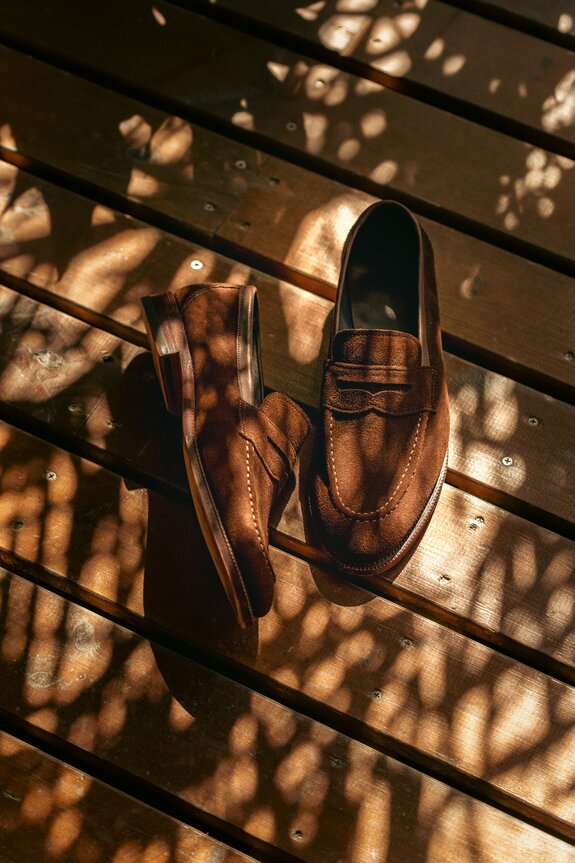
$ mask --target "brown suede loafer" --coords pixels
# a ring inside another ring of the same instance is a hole
[[[303,411],[286,396],[275,392],[263,398],[256,289],[252,287],[205,283],[142,299],[154,360],[168,410],[182,415],[184,458],[193,499],[203,533],[220,578],[239,623],[245,627],[268,611],[273,597],[275,579],[268,552],[268,525],[271,508],[291,475],[300,448],[309,431],[309,420]]]
[[[335,308],[330,349],[324,368],[321,410],[310,487],[311,511],[319,540],[341,571],[355,575],[378,575],[391,568],[414,547],[426,527],[438,499],[446,471],[449,428],[448,402],[444,371],[432,249],[428,238],[408,209],[394,202],[379,202],[366,209],[353,228],[345,245]]]

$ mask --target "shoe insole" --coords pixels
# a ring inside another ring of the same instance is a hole
[[[416,229],[408,214],[396,208],[382,207],[378,212],[372,214],[360,228],[354,239],[347,266],[345,289],[349,304],[342,303],[341,327],[355,329],[383,329],[398,330],[410,333],[417,337],[419,333],[419,243]]]

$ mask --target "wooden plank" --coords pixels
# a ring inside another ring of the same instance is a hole
[[[257,281],[263,301],[280,296],[284,315],[290,313],[291,286],[263,273],[122,215],[0,162],[0,270],[68,300],[88,310],[119,322],[144,332],[138,296],[199,280]],[[566,359],[574,353],[570,322],[575,316],[575,292],[572,279],[423,219],[434,244],[444,331],[458,340],[496,357],[504,367],[520,364],[560,385],[575,387],[575,362]],[[333,298],[342,244],[352,222],[373,199],[281,161],[270,158],[259,173],[259,153],[252,153],[245,169],[235,171],[247,180],[245,189],[229,218],[218,227],[219,236],[268,259],[272,265],[287,264],[297,278],[314,279],[317,287]],[[263,332],[267,352],[279,369],[290,354],[302,360],[299,377],[290,376],[297,398],[310,403],[309,391],[298,385],[308,363],[315,372],[316,349],[303,346],[298,335],[287,346],[281,329],[270,338]],[[200,208],[194,228],[210,232],[210,213]],[[306,319],[298,317],[296,322],[308,342]],[[226,163],[232,166],[237,152],[230,143]],[[270,221],[269,212],[281,215]],[[154,206],[163,208],[161,197]],[[281,381],[269,385],[282,388]]]
[[[507,495],[568,522],[573,520],[575,496],[569,450],[575,431],[575,408],[450,355],[446,358],[451,408],[450,470],[469,481],[489,489],[495,501]],[[130,392],[129,376],[122,377],[139,352],[136,347],[89,327],[86,323],[37,304],[7,289],[0,292],[4,353],[12,358],[0,386],[3,400],[67,433],[78,434],[101,447],[113,428],[109,423],[126,423],[138,406]],[[257,280],[260,284],[265,382],[271,388],[277,388],[313,407],[318,405],[323,353],[332,303],[290,285]],[[116,438],[114,453],[130,459],[135,449],[131,431]],[[100,271],[90,250],[78,256],[86,260],[93,279]],[[142,426],[147,442],[162,433],[157,427],[152,434],[144,416]],[[109,267],[110,241],[103,241],[102,265]],[[131,230],[133,247],[138,248],[139,236],[148,229]],[[162,290],[163,284],[146,282],[148,290]],[[38,391],[31,397],[30,380],[38,380]],[[188,278],[192,268],[179,268],[179,275]],[[105,394],[108,403],[100,410],[95,409]],[[158,474],[158,467],[149,459],[149,469]],[[99,310],[102,301],[96,296],[95,311]],[[540,458],[542,447],[548,455],[544,461]],[[127,255],[120,253],[122,270]],[[131,236],[121,244],[129,249]],[[508,466],[502,460],[510,457],[514,462]],[[138,298],[131,294],[130,308]],[[76,292],[82,284],[74,278]],[[74,385],[82,377],[82,386]],[[278,316],[278,293],[281,305]]]
[[[90,183],[104,184],[109,191],[146,203],[162,201],[162,213],[180,219],[187,216],[209,234],[215,232],[222,219],[244,191],[249,175],[240,174],[228,161],[229,152],[227,140],[177,118],[163,114],[134,101],[120,97],[103,88],[99,88],[6,49],[0,49],[3,84],[8,90],[29,91],[28,111],[36,113],[39,123],[34,123],[2,97],[4,122],[1,128],[0,146],[42,159]],[[259,166],[266,157],[236,142],[233,148],[235,160],[249,158]],[[57,82],[69,93],[52,91],[54,102],[49,106],[51,85]],[[88,129],[79,134],[77,120],[82,116],[88,123]],[[34,69],[44,82],[34,93]],[[153,177],[148,170],[154,164]],[[90,103],[89,114],[84,108]]]
[[[528,847],[532,860],[574,860],[574,848],[463,794],[321,724],[304,717],[201,666],[15,576],[5,573],[0,580],[6,622],[2,640],[3,687],[0,693],[0,706],[31,723],[168,791],[194,807],[244,832],[247,838],[266,843],[305,861],[383,859],[394,847],[410,858],[425,849],[426,860],[469,859],[471,847],[484,861],[520,860]],[[368,717],[396,711],[412,725],[409,704],[398,699],[398,689],[409,690],[405,675],[418,648],[401,652],[390,666],[388,696],[396,687],[395,704],[361,694]],[[496,686],[501,693],[515,682],[512,675],[491,677],[493,669],[475,667],[468,656],[459,661],[470,677],[469,705],[476,700],[475,719],[482,714],[482,687]],[[499,753],[510,746],[503,727],[483,755],[491,764],[499,764]],[[505,767],[506,775],[523,773],[523,789],[529,780],[529,756],[520,768],[513,766],[513,757]],[[458,718],[458,735],[450,745],[459,749],[474,730]],[[437,733],[449,721],[434,697]],[[516,752],[537,748],[533,741],[520,740],[514,732]],[[545,774],[546,786],[560,791],[558,777]],[[562,787],[553,808],[560,809],[569,792]],[[348,651],[360,633],[349,633],[342,639]],[[496,711],[495,727],[505,723],[506,707]],[[534,705],[538,694],[531,689],[522,701]],[[323,680],[328,691],[335,681]]]
[[[557,672],[575,680],[573,653],[575,627],[569,615],[575,549],[571,542],[507,513],[471,495],[447,486],[443,492],[435,516],[418,552],[390,585],[387,581],[371,580],[370,589],[428,609],[428,613],[472,632],[478,627],[484,638],[520,653],[531,650]],[[96,387],[88,387],[89,402],[80,390],[92,376],[90,356],[86,357],[80,387],[74,381],[74,367],[63,364],[40,380],[46,403],[61,406],[49,414],[50,429],[91,443],[90,457],[115,465],[121,473],[136,467],[143,482],[154,486],[154,479],[183,499],[188,490],[181,454],[179,423],[165,414],[149,354],[133,354],[133,346],[108,346],[115,364],[104,363],[107,376],[97,401]],[[35,503],[23,492],[13,497],[9,478],[0,545],[33,562],[39,552],[37,536],[42,535],[42,564],[111,600],[117,599],[117,561],[112,558],[113,579],[89,568],[84,576],[85,549],[92,541],[93,522],[88,518],[86,536],[75,526],[80,559],[63,558],[59,519],[54,534],[39,525],[36,514],[42,511],[41,495]],[[118,548],[119,539],[135,556],[127,555],[133,575],[120,578],[127,589],[119,598],[127,604],[133,588],[135,608],[141,612],[141,554],[135,552],[146,530],[145,497],[136,490],[126,497],[120,480],[99,472],[103,485],[92,479],[63,498],[67,520],[75,509],[98,518],[121,512],[119,523],[111,525],[110,547]],[[275,541],[289,548],[294,541],[306,542],[297,485],[282,515]],[[74,457],[62,456],[48,447],[36,451],[35,441],[17,463],[32,461],[36,478],[49,491],[44,479],[50,470],[59,477],[59,464],[76,464]],[[23,419],[47,420],[44,404],[9,398],[12,375],[8,369],[2,380],[2,398],[23,413]],[[56,339],[79,328],[77,322],[66,323],[52,311],[55,323],[50,326],[47,312],[37,315],[54,356],[61,356]],[[20,320],[28,321],[29,341],[34,332],[34,305],[20,298],[18,304]],[[26,351],[12,335],[9,322],[3,328],[17,366]],[[176,510],[172,517],[186,536],[189,512]],[[543,603],[554,620],[553,626],[541,626],[540,613]],[[91,477],[93,470],[89,466],[72,468],[75,475]],[[309,445],[301,457],[305,471],[310,451]],[[96,352],[96,376],[100,375],[101,361]],[[19,448],[29,438],[16,436]],[[71,527],[64,528],[64,536],[70,536]],[[166,535],[172,530],[165,521]],[[313,548],[304,548],[313,557]]]
[[[256,0],[224,0],[215,7],[238,13],[246,24],[273,26],[273,40],[279,43],[283,33],[305,40],[299,50],[327,49],[332,55],[353,59],[355,73],[387,84],[390,78],[417,89],[422,85],[445,97],[453,97],[477,108],[496,113],[503,121],[514,120],[533,130],[554,135],[558,145],[575,142],[574,118],[564,101],[569,100],[574,62],[573,52],[517,31],[440,1],[425,4],[414,0],[398,3],[393,0],[376,0],[360,7],[329,0],[321,5],[302,6],[299,0],[289,0],[280,4]],[[568,32],[567,26],[573,27],[573,17],[563,10],[561,16],[548,9],[546,17],[561,32]],[[215,6],[207,0],[200,0],[208,15]],[[524,0],[511,0],[526,15]],[[25,23],[17,29],[22,35],[26,32]]]
[[[354,720],[353,735],[383,744],[466,784],[470,776],[477,791],[571,835],[575,768],[572,740],[575,692],[572,688],[366,590],[331,577],[278,550],[272,551],[277,584],[273,611],[246,632],[236,629],[191,511],[150,492],[148,512],[145,492],[126,489],[120,478],[5,425],[0,428],[7,466],[0,501],[0,542],[4,559],[16,554],[21,568],[31,567],[37,579],[77,582],[85,597],[102,598],[129,609],[185,643],[190,641],[253,672],[296,702],[303,694],[334,726]],[[529,541],[530,525],[523,526],[523,536],[513,535],[513,519],[501,526],[495,551],[484,546],[494,527],[488,518],[473,532],[459,502],[448,492],[430,529],[430,547],[423,544],[412,564],[420,579],[434,578],[437,592],[456,590],[460,572],[473,558],[474,604],[508,619],[520,634],[535,625],[502,589],[510,581],[524,582],[524,590],[532,595],[534,621],[539,621],[546,585],[563,570],[563,580],[549,588],[545,631],[538,629],[541,642],[562,630],[557,649],[572,657],[574,640],[566,575],[573,570],[573,546],[542,532],[536,545]],[[531,568],[539,557],[549,563],[542,584]],[[490,594],[499,580],[499,607],[495,609]],[[466,535],[466,556],[461,557],[461,534]],[[113,665],[108,654],[101,659],[107,669]],[[508,539],[508,562],[503,547]]]
[[[3,863],[29,863],[57,859],[63,863],[122,861],[133,863],[166,860],[188,863],[249,863],[253,859],[237,852],[195,829],[161,813],[60,760],[45,754],[38,749],[7,733],[0,732],[0,852]]]
[[[210,48],[196,53],[182,71],[180,57],[158,26],[159,50],[151,50],[144,69],[138,55],[131,79],[141,86],[145,77],[150,92],[158,92],[183,109],[195,109],[226,123],[238,125],[298,154],[319,158],[326,168],[383,195],[393,193],[413,196],[427,211],[449,212],[475,224],[475,229],[522,241],[533,253],[572,267],[573,199],[575,184],[574,162],[502,135],[369,82],[327,68],[198,16],[193,28],[193,39]],[[0,92],[11,133],[4,132],[5,147],[69,170],[82,179],[101,183],[105,174],[112,172],[114,189],[146,202],[164,196],[171,216],[181,210],[196,162],[187,125],[175,120],[176,135],[160,112],[4,48],[0,50]],[[334,79],[318,100],[306,92],[320,74]],[[108,27],[100,45],[102,69],[112,63]],[[69,51],[87,52],[80,39],[67,42]],[[87,125],[76,139],[78,115]],[[117,55],[126,56],[132,37]],[[82,109],[86,103],[93,108],[88,116]],[[167,57],[169,68],[161,66],[161,56]],[[7,82],[17,80],[17,89]]]
[[[563,0],[475,0],[479,9],[492,7],[499,10],[513,13],[528,23],[542,24],[559,33],[575,35],[575,8],[572,0],[567,1]]]
[[[575,297],[573,280],[564,276],[556,282],[558,274],[428,220],[421,219],[434,247],[444,331],[467,343],[501,355],[501,349],[496,347],[502,338],[509,346],[505,356],[513,363],[523,363],[531,369],[550,370],[553,363],[554,374],[575,383],[571,330],[559,323],[564,312],[573,319]],[[334,297],[338,277],[341,251],[348,232],[361,212],[373,199],[276,159],[269,159],[258,178],[219,229],[219,235],[232,242],[286,264],[297,274],[321,278],[330,286],[327,296]],[[545,334],[550,324],[555,328],[549,341]],[[273,221],[269,217],[269,212],[280,214]],[[538,355],[540,349],[547,359]]]

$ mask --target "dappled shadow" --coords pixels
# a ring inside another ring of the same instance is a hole
[[[430,619],[380,597],[389,582],[371,579],[370,592],[275,549],[272,553],[278,580],[274,608],[256,627],[241,634],[234,626],[187,497],[178,422],[164,413],[149,357],[141,348],[139,296],[196,280],[256,281],[260,285],[265,382],[316,405],[330,303],[172,237],[5,166],[1,255],[6,272],[70,301],[78,315],[126,324],[132,343],[3,290],[1,394],[14,419],[93,456],[130,476],[129,489],[120,477],[5,425],[0,428],[2,446],[0,540],[4,556],[22,569],[116,612],[132,611],[162,641],[190,656],[225,660],[239,683],[140,637],[21,578],[2,577],[0,661],[2,708],[162,788],[232,829],[308,861],[363,860],[516,859],[520,848],[538,845],[544,860],[554,857],[554,840],[379,751],[383,750],[459,783],[464,776],[485,797],[496,792],[506,804],[569,833],[575,783],[571,753],[574,708],[572,690],[456,631],[459,626],[527,657],[540,653],[554,670],[572,676],[575,629],[572,543],[450,486],[445,489],[424,541],[394,580],[395,598],[416,602]],[[304,186],[307,175],[227,144],[178,121],[116,112],[99,128],[123,166],[112,187],[206,231],[221,228],[249,249],[261,222],[270,258],[332,285],[343,239],[367,198],[326,182],[317,196]],[[554,450],[548,442],[568,440],[570,414],[541,399],[535,414],[518,384],[450,358],[452,478],[466,477],[512,499],[524,500],[565,518],[569,496],[563,444]],[[284,79],[268,68],[264,81],[298,105],[294,130],[310,153],[352,164],[383,185],[404,174],[419,195],[421,174],[408,159],[391,170],[382,148],[402,119],[388,114],[382,127],[375,89],[353,92],[339,74],[308,93],[320,72],[288,68]],[[48,791],[27,790],[10,834],[27,836],[32,809],[36,845],[48,859],[61,853],[53,842],[57,780],[48,779]],[[561,163],[524,163],[508,164],[509,183],[538,170],[529,218],[535,230],[545,217],[536,202],[559,193],[566,175],[547,186],[545,171]],[[61,834],[68,847],[79,851],[100,797],[91,788],[79,796]],[[278,524],[280,533],[303,540],[300,493],[295,489]],[[182,850],[181,827],[157,827],[163,855],[175,861]],[[469,259],[450,289],[470,300],[470,281],[485,261]],[[500,214],[489,192],[488,212],[502,222],[520,206],[516,197]],[[274,118],[261,107],[251,112],[255,131],[265,131]],[[247,220],[235,209],[249,192],[260,205]],[[305,717],[304,713],[321,716],[353,737]],[[499,193],[498,166],[490,176]],[[47,803],[25,803],[35,793]],[[541,439],[549,446],[543,467]],[[157,489],[147,495],[138,480]],[[495,339],[506,337],[501,321]]]

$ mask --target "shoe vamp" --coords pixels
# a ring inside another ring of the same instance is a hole
[[[347,417],[338,414],[331,422],[331,439],[327,454],[332,474],[331,479],[338,504],[358,514],[389,510],[396,507],[410,485],[418,458],[425,422],[422,414],[399,416],[382,415],[375,412],[370,412],[360,417]]]

